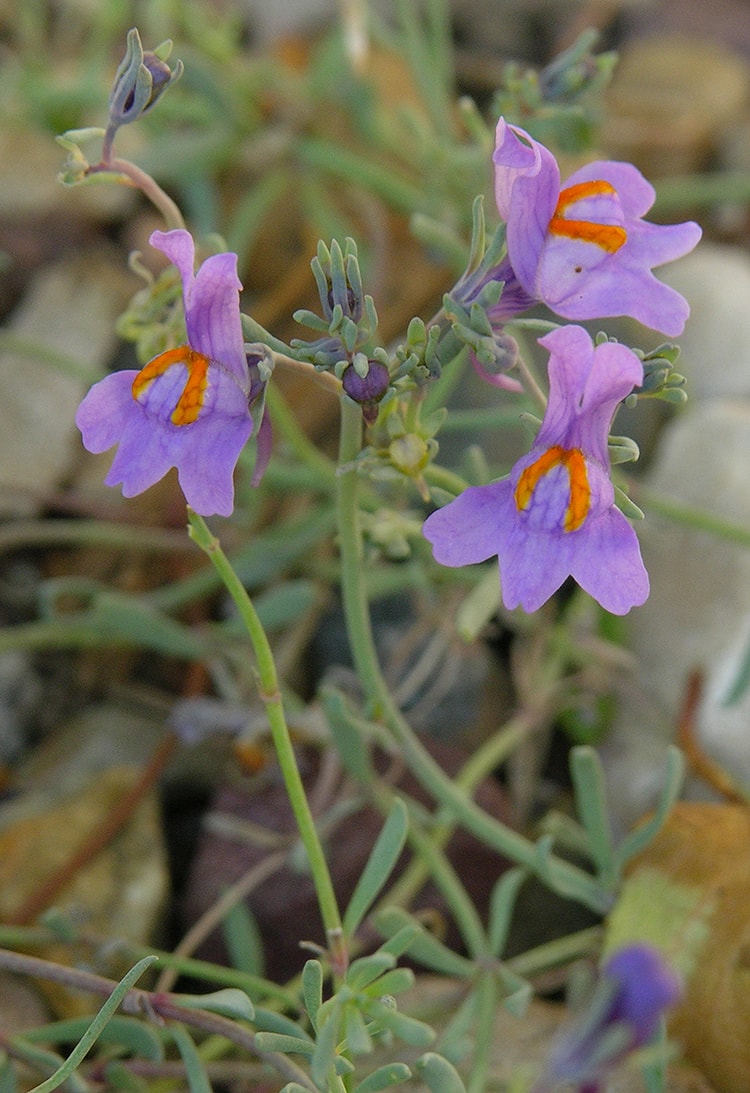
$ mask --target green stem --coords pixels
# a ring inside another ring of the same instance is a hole
[[[498,981],[492,969],[486,969],[479,977],[476,987],[476,1006],[474,1028],[474,1039],[475,1043],[471,1069],[466,1088],[468,1093],[485,1093],[491,1058],[491,1051],[494,1039],[494,1031],[498,1000]]]
[[[451,864],[436,841],[427,834],[420,824],[416,806],[411,806],[410,814],[409,840],[419,856],[419,861],[424,863],[426,872],[430,874],[444,898],[454,917],[470,957],[476,961],[488,954],[488,943],[482,923],[474,904]],[[388,904],[393,902],[389,895]]]
[[[648,514],[657,514],[694,530],[707,532],[727,541],[735,543],[743,547],[750,547],[750,527],[734,523],[700,508],[672,500],[652,492],[633,479],[628,481],[628,492],[646,509]]]
[[[359,678],[374,716],[382,718],[400,747],[407,763],[424,787],[444,806],[450,810],[461,824],[489,846],[541,876],[562,893],[572,895],[581,902],[601,913],[608,908],[610,897],[585,871],[549,854],[542,856],[536,845],[482,810],[441,768],[424,747],[392,700],[389,689],[382,675],[372,632],[365,586],[357,492],[357,475],[353,465],[361,446],[361,414],[359,406],[341,401],[340,467],[337,497],[342,596],[352,654]]]
[[[455,777],[454,782],[470,797],[481,781],[504,762],[519,743],[532,731],[534,723],[532,717],[522,714],[510,719],[503,728],[489,738],[470,758]],[[423,858],[414,857],[388,893],[388,903],[406,907],[414,896],[423,886],[429,874],[429,866]],[[443,849],[455,830],[454,813],[449,809],[439,809],[431,829],[432,842],[439,849]]]
[[[362,437],[362,415],[359,406],[342,398],[341,405],[341,427],[339,453],[339,471],[336,490],[342,597],[347,628],[353,659],[364,691],[372,706],[370,713],[377,717],[383,715],[390,705],[390,697],[380,672],[378,658],[370,623],[369,604],[364,576],[361,523],[358,499],[358,473],[354,462],[361,449]]]
[[[253,603],[223,551],[218,540],[210,531],[202,517],[188,507],[191,537],[210,559],[236,606],[252,642],[256,658],[260,696],[264,704],[274,745],[290,802],[308,858],[327,938],[332,950],[331,957],[337,971],[345,971],[345,956],[335,950],[343,936],[341,919],[330,874],[296,761],[287,723],[272,650]]]
[[[163,216],[168,230],[185,227],[184,219],[178,206],[150,175],[128,160],[114,158],[89,169],[89,174],[111,174],[124,183],[136,187],[147,197]]]

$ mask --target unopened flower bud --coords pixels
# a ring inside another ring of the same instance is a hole
[[[133,28],[128,32],[126,52],[116,74],[109,100],[109,127],[114,129],[137,120],[152,107],[168,87],[181,76],[183,69],[182,62],[178,61],[172,70],[164,58],[171,51],[171,42],[165,42],[154,51],[144,51],[137,29]]]
[[[342,378],[342,385],[347,395],[361,406],[364,419],[367,424],[371,424],[375,421],[378,411],[378,404],[388,389],[390,378],[388,369],[383,363],[373,360],[368,360],[365,374],[353,364],[349,365],[344,372]]]

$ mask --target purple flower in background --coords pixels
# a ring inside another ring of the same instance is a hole
[[[571,326],[556,329],[539,341],[551,354],[549,365],[550,392],[547,408],[533,449],[516,462],[508,478],[485,486],[470,487],[427,519],[423,528],[437,561],[450,567],[478,563],[498,554],[503,602],[509,610],[520,605],[527,613],[538,609],[570,575],[610,613],[624,614],[647,599],[649,584],[634,529],[614,504],[614,491],[609,475],[608,434],[617,406],[643,378],[642,363],[628,347],[610,342],[594,347],[584,328]]]
[[[575,1088],[582,1093],[596,1093],[602,1086],[608,1073],[633,1051],[646,1045],[653,1040],[665,1010],[678,1002],[682,991],[679,977],[665,962],[657,950],[645,944],[632,944],[617,951],[603,966],[598,984],[588,1007],[552,1047],[543,1076],[535,1087],[534,1093],[545,1093],[562,1085]]]
[[[664,226],[642,220],[656,198],[653,188],[632,164],[608,161],[593,162],[573,173],[562,190],[558,164],[551,152],[521,129],[498,120],[494,157],[496,205],[506,223],[508,258],[513,277],[507,279],[505,293],[520,300],[525,292],[530,302],[541,301],[561,317],[578,320],[627,315],[671,337],[681,334],[690,311],[682,295],[652,276],[652,269],[688,254],[700,240],[701,228],[693,222]]]
[[[248,401],[256,394],[246,356],[240,318],[237,255],[228,252],[209,257],[194,275],[194,241],[187,231],[180,229],[164,233],[156,230],[149,241],[175,264],[182,278],[187,344],[161,353],[140,371],[126,369],[105,377],[88,392],[75,415],[86,449],[100,454],[116,444],[120,445],[106,480],[107,485],[121,485],[126,498],[141,493],[161,479],[172,466],[177,468],[180,485],[188,504],[201,515],[229,515],[233,508],[233,473],[240,453],[253,429]]]

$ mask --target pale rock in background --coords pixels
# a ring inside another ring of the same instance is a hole
[[[658,277],[681,293],[690,303],[691,313],[684,334],[676,340],[682,350],[676,369],[687,377],[690,403],[703,399],[730,396],[750,397],[750,256],[745,249],[733,245],[702,242],[690,255],[659,270]]]
[[[0,515],[30,515],[38,511],[45,498],[61,484],[71,469],[80,441],[75,424],[76,409],[91,382],[102,376],[116,346],[115,322],[133,289],[133,281],[106,249],[96,248],[62,260],[36,274],[22,302],[7,324],[5,338],[8,348],[0,354],[0,389],[3,395],[0,411]]]
[[[664,751],[672,737],[690,674],[697,669],[704,678],[703,696],[697,715],[695,734],[702,747],[740,782],[750,786],[750,751],[747,728],[750,723],[750,690],[733,706],[725,704],[750,638],[750,549],[647,511],[647,518],[639,528],[644,560],[651,579],[651,594],[645,605],[631,614],[630,643],[640,668],[622,695],[617,724],[601,752],[610,774],[615,818],[624,829],[653,805],[663,773]],[[750,529],[750,402],[745,399],[695,401],[663,430],[656,459],[644,482],[649,491],[667,500]],[[688,784],[690,795],[704,795],[704,787]]]

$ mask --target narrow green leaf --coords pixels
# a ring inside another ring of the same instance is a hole
[[[184,1065],[190,1093],[212,1093],[211,1085],[199,1054],[191,1037],[186,1028],[178,1023],[173,1023],[168,1027],[178,1049]]]
[[[107,1064],[104,1069],[104,1076],[107,1090],[116,1091],[122,1091],[122,1093],[147,1093],[149,1086],[148,1082],[144,1077],[137,1075],[121,1060],[117,1059]]]
[[[297,1054],[309,1057],[313,1055],[314,1045],[309,1039],[304,1039],[299,1036],[294,1036],[271,1032],[258,1032],[255,1037],[258,1048],[264,1051],[285,1054]]]
[[[381,945],[378,951],[387,952],[397,958],[407,951],[415,938],[419,936],[422,926],[415,920],[411,920],[404,925],[393,934],[388,940]]]
[[[394,968],[384,974],[366,988],[366,993],[379,996],[386,995],[398,995],[414,987],[415,977],[414,972],[409,968]]]
[[[502,999],[502,1006],[515,1016],[519,1018],[523,1017],[533,996],[533,989],[528,981],[506,966],[501,966],[499,974],[499,978],[505,993]]]
[[[354,1088],[353,1093],[377,1093],[390,1087],[407,1081],[412,1077],[410,1068],[405,1063],[395,1062],[380,1067],[371,1073]]]
[[[254,1021],[255,1028],[259,1031],[279,1033],[308,1039],[312,1044],[312,1039],[295,1021],[281,1013],[256,1006]]]
[[[199,995],[189,995],[183,994],[175,996],[180,1006],[193,1010],[203,1010],[221,1015],[234,1020],[253,1021],[255,1014],[254,1006],[247,994],[238,988],[225,988],[218,991]]]
[[[345,1009],[344,1031],[346,1046],[349,1053],[354,1056],[369,1054],[373,1048],[372,1040],[368,1031],[361,1011],[355,1006],[350,1006]]]
[[[328,1011],[327,1018],[319,1030],[311,1061],[311,1074],[314,1084],[322,1091],[327,1091],[329,1087],[329,1077],[336,1058],[336,1049],[339,1041],[342,1016],[342,1004],[339,998],[334,998],[333,1003]]]
[[[396,962],[394,957],[389,953],[379,950],[369,955],[353,960],[347,972],[346,982],[352,991],[360,991],[386,972],[394,967]]]
[[[458,1072],[452,1064],[442,1056],[431,1052],[425,1054],[418,1060],[416,1065],[421,1077],[432,1093],[467,1093],[464,1084]]]
[[[407,951],[414,960],[435,971],[460,978],[469,978],[475,973],[475,966],[471,961],[454,952],[426,930],[406,912],[399,908],[385,908],[376,918],[376,928],[387,937],[395,935],[406,925],[415,925],[417,929],[414,939],[409,945]]]
[[[347,771],[359,782],[364,785],[370,785],[375,781],[376,775],[371,761],[369,744],[358,726],[356,715],[350,710],[345,696],[335,688],[325,685],[319,692],[336,748]]]
[[[409,1045],[420,1048],[426,1047],[433,1042],[436,1036],[435,1030],[425,1023],[400,1012],[394,1005],[382,1002],[372,1002],[368,1007],[368,1012],[372,1018],[399,1038]]]
[[[611,887],[616,877],[616,865],[603,766],[595,749],[588,745],[580,745],[573,748],[570,755],[570,769],[575,795],[577,814],[587,833],[590,852],[600,880],[607,887]]]
[[[305,964],[302,974],[302,990],[305,1007],[313,1029],[317,1032],[318,1022],[318,1014],[322,1001],[323,971],[320,961],[311,958]]]
[[[249,908],[243,901],[234,904],[222,921],[222,930],[229,954],[231,966],[244,973],[260,977],[264,974],[264,959],[262,939],[256,921]]]
[[[115,1015],[101,1031],[98,1038],[100,1043],[119,1044],[126,1048],[134,1055],[150,1061],[157,1061],[164,1058],[164,1050],[162,1040],[154,1029],[136,1018],[122,1015]],[[80,1039],[90,1024],[90,1016],[61,1020],[24,1032],[24,1039],[30,1043],[69,1043]]]
[[[655,836],[661,828],[680,792],[684,778],[685,762],[682,752],[676,746],[670,746],[667,751],[667,766],[661,793],[655,810],[646,822],[642,823],[622,840],[616,851],[616,861],[618,872],[622,870],[627,862],[644,848]]]
[[[344,916],[343,924],[345,936],[352,937],[367,912],[387,881],[404,847],[408,829],[408,812],[403,801],[396,797],[389,814],[360,877]]]
[[[499,957],[504,950],[519,889],[528,875],[525,869],[517,867],[508,870],[502,875],[494,886],[491,894],[488,918],[488,943],[490,950],[494,956]]]
[[[47,1080],[34,1087],[29,1093],[51,1093],[70,1077],[99,1037],[101,1031],[115,1013],[128,992],[146,970],[158,959],[154,956],[150,955],[141,960],[125,975],[105,1002],[68,1058]]]

